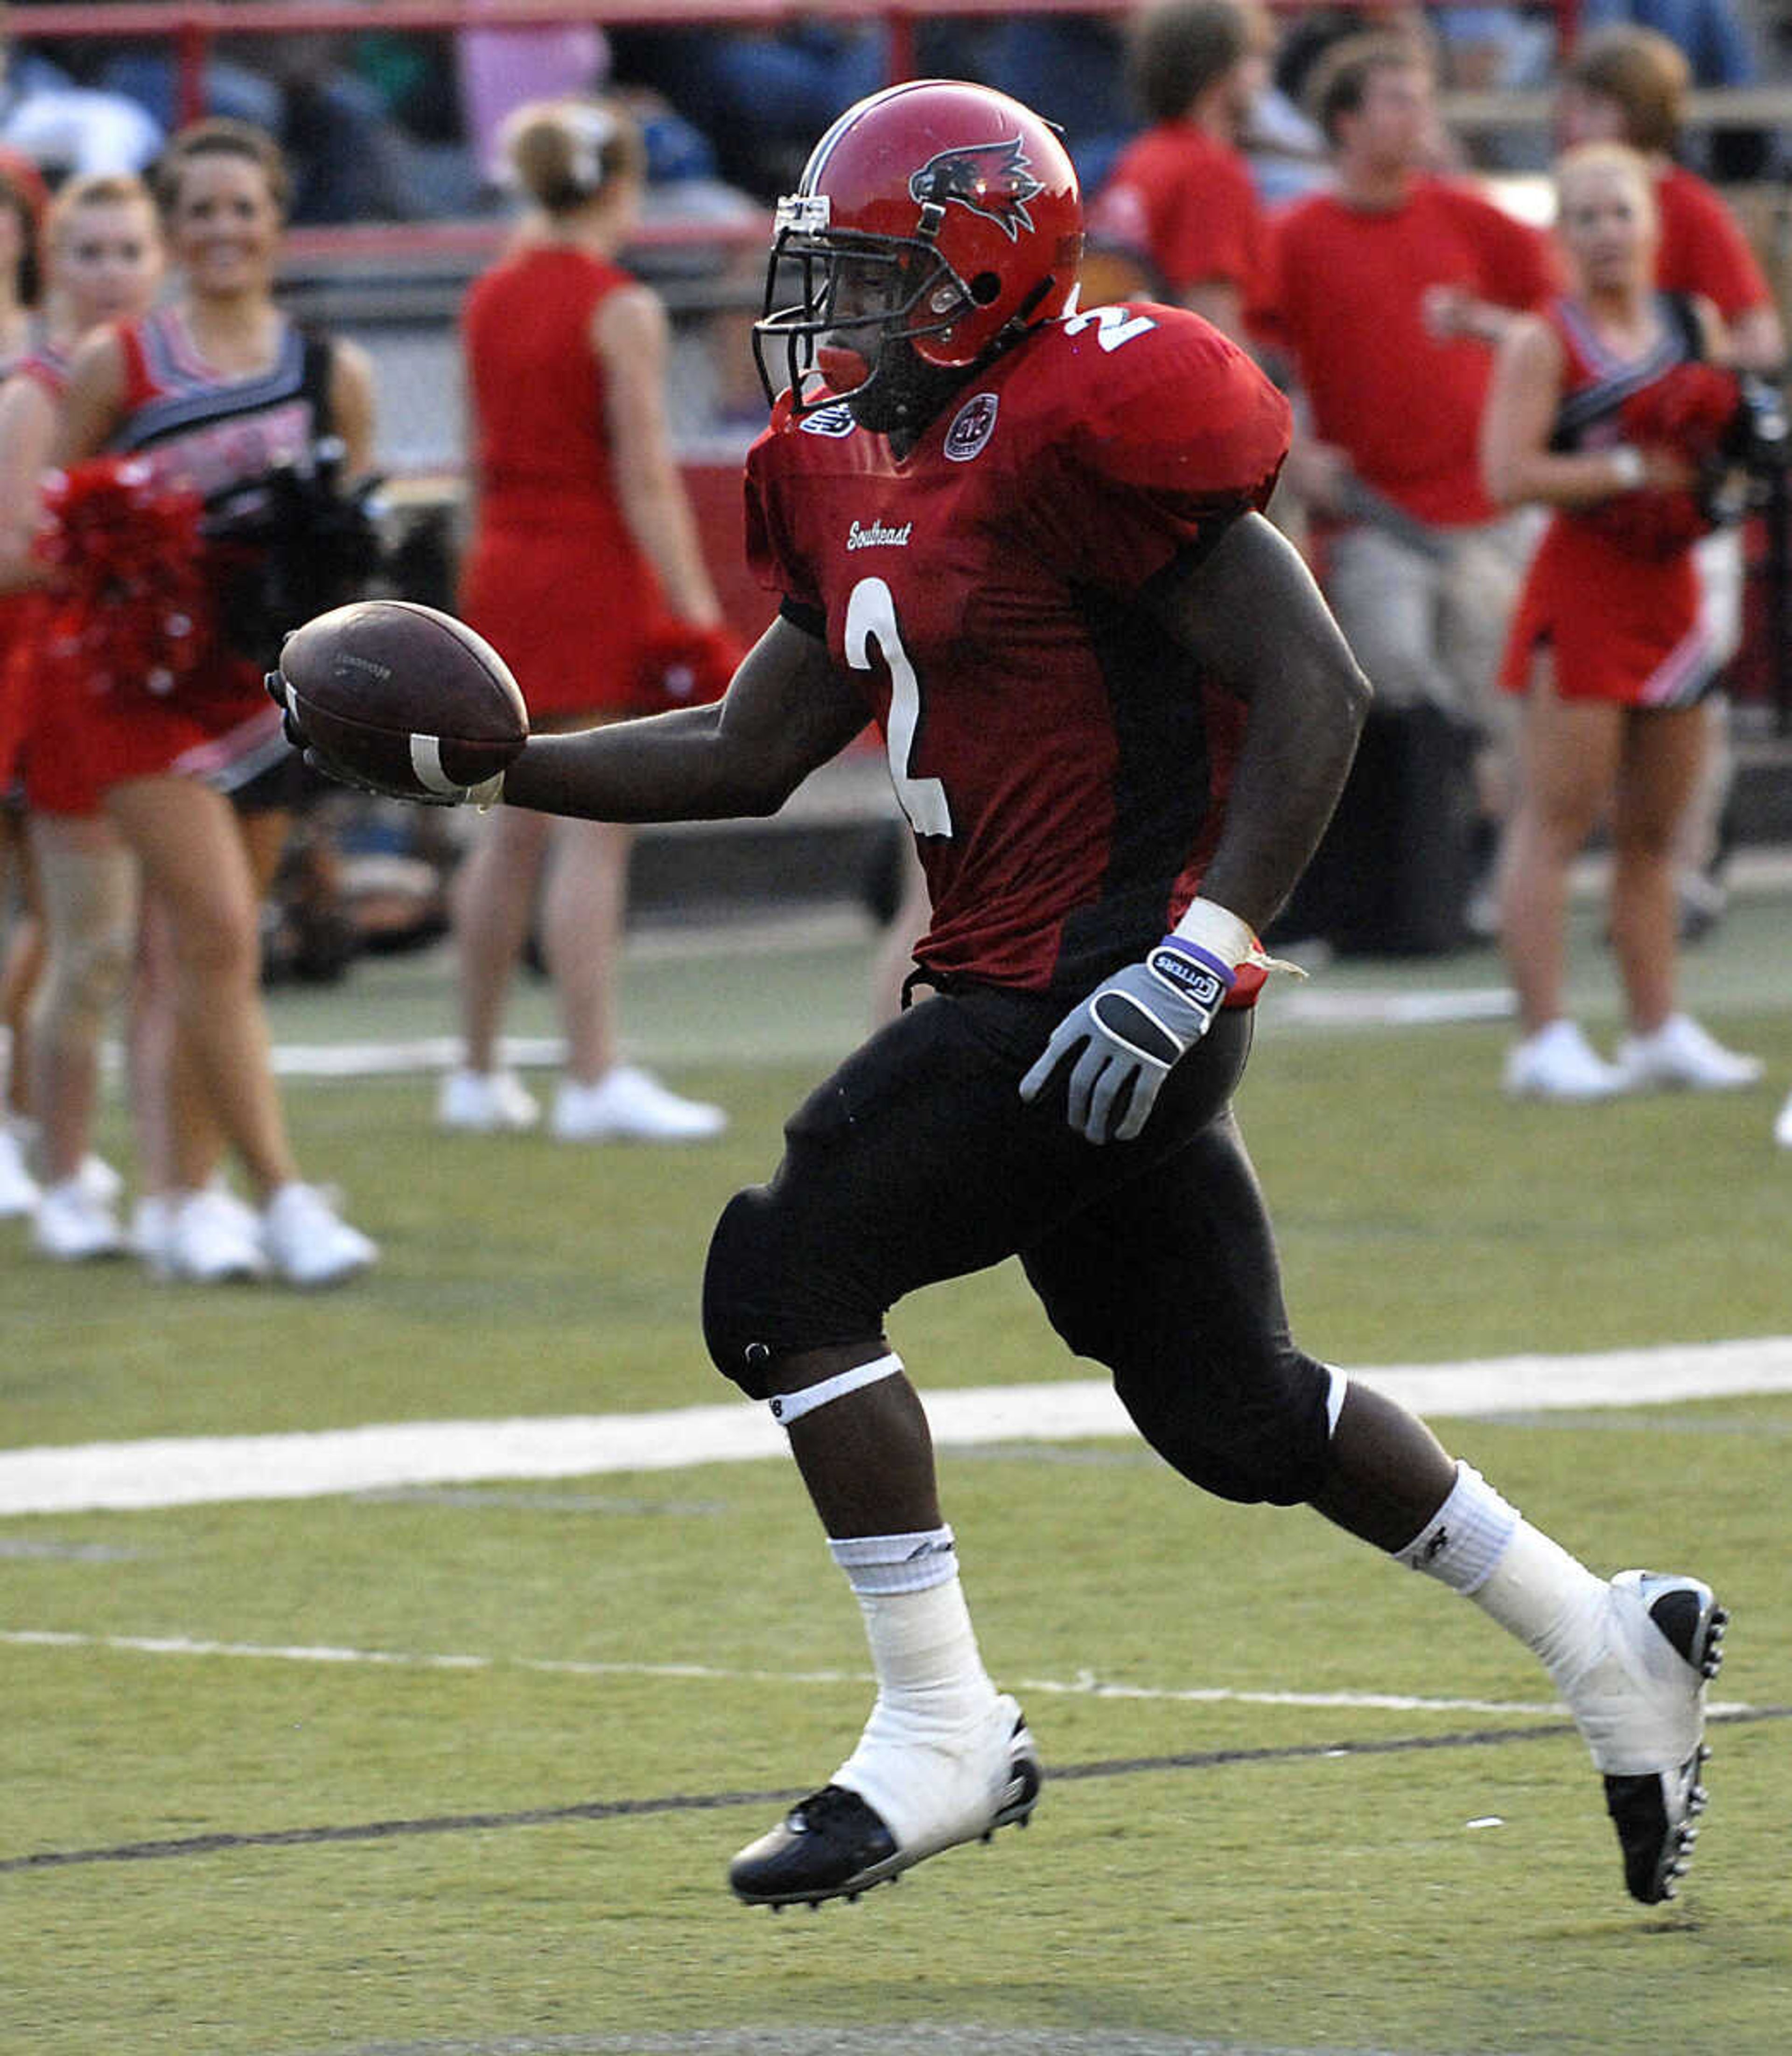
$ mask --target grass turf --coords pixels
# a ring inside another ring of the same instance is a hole
[[[721,1888],[726,1856],[777,1810],[767,1795],[813,1783],[856,1732],[867,1694],[858,1619],[782,1465],[744,1465],[542,1486],[12,1520],[0,1527],[1,1809],[0,2047],[36,2052],[705,2049],[929,2048],[937,2037],[1106,2050],[1194,2044],[1461,2056],[1553,2050],[1778,2056],[1792,2007],[1785,1724],[1761,1718],[1717,1730],[1711,1821],[1683,1905],[1650,1912],[1625,1900],[1595,1777],[1549,1713],[1257,1703],[1199,1692],[1393,1694],[1545,1706],[1541,1676],[1479,1617],[1302,1514],[1233,1509],[1190,1493],[1131,1444],[945,1453],[944,1481],[989,1660],[1025,1701],[1054,1777],[1033,1829],[943,1859],[852,1910],[749,1916]],[[360,1287],[322,1299],[153,1290],[126,1266],[70,1275],[0,1251],[8,1323],[0,1394],[11,1443],[703,1403],[722,1396],[695,1338],[695,1287],[709,1219],[729,1191],[770,1168],[782,1113],[819,1066],[693,1050],[676,1081],[731,1106],[731,1136],[688,1154],[436,1139],[423,1080],[295,1088],[293,1117],[307,1159],[343,1182],[387,1259]],[[1268,1018],[1241,1109],[1281,1229],[1295,1324],[1308,1346],[1349,1365],[1786,1331],[1792,1176],[1766,1142],[1767,1093],[1568,1110],[1504,1107],[1490,1091],[1504,1030],[1477,1025],[1369,1034],[1280,1030]],[[1769,1710],[1792,1704],[1781,1496],[1792,1400],[1766,1397],[1668,1410],[1451,1424],[1448,1439],[1589,1561],[1689,1564],[1719,1584],[1737,1617],[1719,1697]],[[898,1309],[892,1330],[926,1387],[1076,1375],[1009,1267]],[[1745,993],[1719,1026],[1792,1075],[1792,1024]],[[211,1837],[210,1849],[53,1865],[18,1859]],[[338,1655],[155,1655],[117,1637]],[[831,1004],[850,1019],[859,968],[841,959]]]

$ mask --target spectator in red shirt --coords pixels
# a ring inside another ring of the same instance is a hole
[[[1333,156],[1336,188],[1297,203],[1273,222],[1267,290],[1256,313],[1265,336],[1285,351],[1305,396],[1305,430],[1289,464],[1290,481],[1310,511],[1331,603],[1385,709],[1435,706],[1480,737],[1480,804],[1491,815],[1502,809],[1502,751],[1490,746],[1508,728],[1493,686],[1506,621],[1535,526],[1530,513],[1503,514],[1486,496],[1478,471],[1478,436],[1495,343],[1514,314],[1545,301],[1557,279],[1547,241],[1465,186],[1427,173],[1436,136],[1432,73],[1425,54],[1406,36],[1371,34],[1341,41],[1320,61],[1309,97]]]
[[[1091,212],[1089,232],[1095,243],[1130,253],[1149,267],[1163,296],[1203,316],[1234,342],[1246,342],[1243,310],[1260,295],[1266,259],[1267,224],[1247,161],[1237,145],[1253,103],[1267,83],[1274,33],[1268,15],[1252,0],[1166,0],[1142,18],[1134,33],[1128,66],[1135,93],[1152,125],[1126,149]]]
[[[1692,71],[1684,53],[1665,36],[1641,26],[1613,26],[1587,38],[1568,70],[1558,106],[1558,124],[1564,145],[1612,140],[1641,153],[1652,172],[1660,231],[1654,275],[1661,291],[1698,295],[1711,303],[1725,323],[1727,360],[1743,371],[1776,372],[1786,361],[1786,333],[1770,288],[1741,225],[1716,190],[1675,160]],[[1696,935],[1722,916],[1726,896],[1715,871],[1722,842],[1719,823],[1735,775],[1727,698],[1714,693],[1705,703],[1711,733],[1700,790],[1683,818],[1678,855],[1682,927]],[[1730,526],[1707,536],[1695,551],[1708,662],[1714,674],[1731,662],[1743,640],[1743,553],[1741,532]]]

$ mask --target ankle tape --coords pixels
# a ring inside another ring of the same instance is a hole
[[[866,1386],[887,1378],[902,1374],[906,1368],[899,1356],[892,1352],[794,1392],[774,1395],[768,1402],[772,1417],[787,1429],[792,1423],[806,1414],[846,1397]]]

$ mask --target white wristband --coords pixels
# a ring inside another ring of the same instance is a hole
[[[1633,489],[1643,484],[1645,471],[1644,460],[1641,450],[1632,445],[1622,444],[1606,452],[1618,489],[1623,492]]]
[[[1256,950],[1256,939],[1249,926],[1215,902],[1197,897],[1170,931],[1174,936],[1194,944],[1235,970],[1251,959]]]

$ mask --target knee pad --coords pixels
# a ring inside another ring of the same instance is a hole
[[[728,1203],[712,1234],[703,1282],[702,1318],[705,1345],[717,1370],[755,1399],[764,1400],[770,1391],[765,1379],[774,1354],[766,1315],[778,1301],[783,1271],[781,1226],[771,1189],[763,1185],[743,1189]]]
[[[34,1032],[49,1045],[61,1046],[92,1042],[101,1034],[106,1018],[122,994],[131,969],[136,943],[130,927],[110,924],[89,931],[54,937],[33,1017]]]
[[[1170,1387],[1162,1378],[1116,1374],[1116,1392],[1145,1439],[1179,1473],[1214,1495],[1242,1504],[1297,1504],[1308,1500],[1322,1489],[1328,1471],[1333,1391],[1332,1373],[1289,1345],[1247,1378],[1214,1375]]]
[[[866,1286],[851,1274],[851,1265],[830,1258],[824,1236],[807,1227],[775,1184],[750,1187],[737,1193],[724,1210],[712,1236],[703,1283],[702,1319],[706,1346],[717,1369],[754,1399],[765,1400],[772,1392],[768,1374],[777,1358],[832,1345],[882,1342],[882,1309],[866,1303]]]

